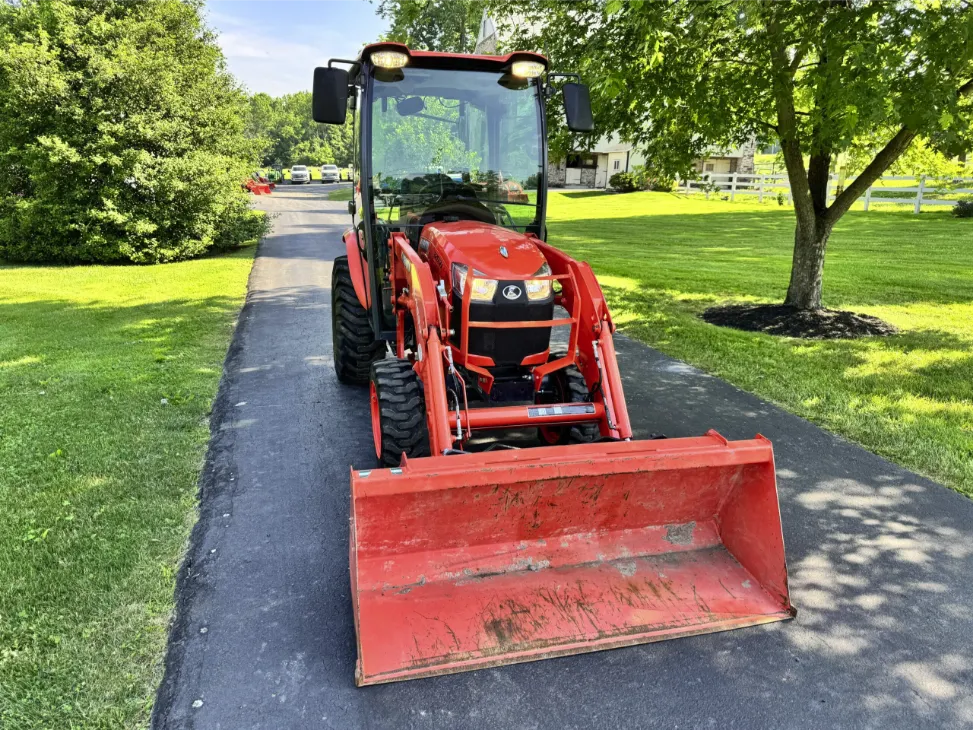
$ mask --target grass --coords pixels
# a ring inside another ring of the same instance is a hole
[[[737,331],[706,324],[697,317],[704,308],[722,302],[780,302],[785,294],[791,262],[794,221],[792,209],[748,201],[727,202],[662,193],[599,195],[564,192],[550,194],[549,227],[552,243],[593,265],[609,299],[616,323],[632,336],[774,402],[900,464],[973,497],[973,221],[950,218],[949,212],[850,212],[837,225],[830,241],[824,276],[824,305],[876,315],[900,328],[898,336],[847,341],[812,342]]]
[[[344,186],[336,188],[330,191],[328,195],[328,200],[335,201],[350,201],[353,197],[353,185],[344,185]]]
[[[173,597],[175,570],[194,518],[196,482],[208,437],[207,417],[251,265],[253,246],[231,254],[154,267],[66,267],[0,266],[0,715],[0,728],[143,728],[159,679]]]

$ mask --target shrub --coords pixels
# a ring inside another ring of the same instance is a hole
[[[956,205],[952,208],[952,215],[958,218],[973,218],[973,197],[966,197],[966,198],[959,200]]]
[[[609,180],[609,184],[616,192],[632,192],[643,189],[641,180],[632,172],[621,172],[613,174]]]
[[[198,4],[169,0],[147,3],[89,3],[58,0],[0,4],[0,35],[4,40],[4,53],[0,55],[0,228],[0,258],[25,261],[154,263],[188,258],[244,241],[250,220],[249,199],[239,186],[252,169],[250,144],[243,135],[247,99],[225,69],[221,50],[201,22]]]

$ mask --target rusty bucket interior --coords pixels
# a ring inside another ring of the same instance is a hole
[[[730,443],[712,431],[704,437],[529,449],[411,460],[399,469],[352,471],[351,570],[358,647],[357,684],[375,684],[744,627],[792,617],[771,443],[762,437]]]

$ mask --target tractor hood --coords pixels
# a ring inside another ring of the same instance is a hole
[[[466,264],[490,278],[501,280],[527,279],[536,274],[547,261],[534,242],[536,238],[495,225],[471,221],[431,223],[423,229],[422,237],[444,252],[448,262]]]

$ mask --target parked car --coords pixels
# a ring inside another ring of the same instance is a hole
[[[290,184],[310,184],[311,180],[311,176],[307,167],[303,165],[295,165],[290,168]]]
[[[336,165],[330,165],[326,164],[321,166],[320,170],[321,176],[321,183],[338,183],[340,180],[340,171]]]

